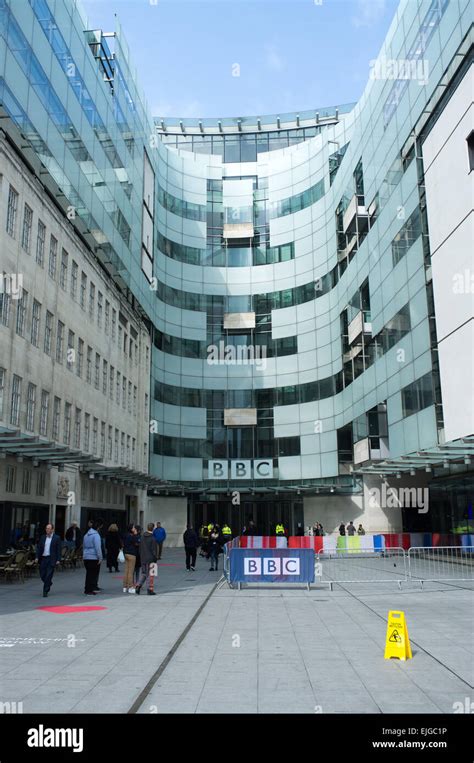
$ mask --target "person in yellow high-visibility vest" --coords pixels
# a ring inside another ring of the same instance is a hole
[[[207,527],[208,533],[209,534],[210,534],[214,526],[214,523],[212,522],[210,522]]]
[[[227,542],[232,539],[232,531],[230,527],[225,522],[222,528],[222,534],[224,537],[224,541]]]
[[[284,536],[285,534],[285,530],[284,526],[282,522],[281,522],[276,525],[275,534],[278,536]]]

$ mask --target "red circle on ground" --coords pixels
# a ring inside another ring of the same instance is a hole
[[[80,612],[87,612],[91,611],[104,610],[108,608],[101,606],[80,606],[60,605],[58,606],[48,606],[38,607],[37,609],[54,613],[59,614],[66,614]]]

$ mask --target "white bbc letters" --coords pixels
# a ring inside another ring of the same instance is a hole
[[[287,576],[291,575],[300,576],[300,559],[289,557],[266,557],[260,558],[246,557],[244,560],[244,575],[249,576],[255,575],[258,576],[262,575],[275,576]]]

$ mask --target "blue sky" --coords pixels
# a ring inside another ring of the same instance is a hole
[[[303,110],[358,101],[369,76],[369,61],[377,56],[397,7],[399,0],[81,0],[92,27],[110,31],[114,30],[114,13],[118,15],[151,111],[154,116],[197,117],[221,117],[268,114]]]

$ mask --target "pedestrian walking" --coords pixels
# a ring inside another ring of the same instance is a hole
[[[345,536],[346,534],[346,530],[345,526],[343,522],[342,521],[339,527],[339,535],[341,536]]]
[[[65,540],[70,548],[78,550],[80,548],[82,540],[82,533],[78,526],[76,522],[72,522],[71,526],[67,529],[65,536]]]
[[[195,571],[197,550],[199,546],[199,539],[191,524],[188,524],[186,530],[183,535],[183,539],[186,556],[186,569],[189,570]]]
[[[113,566],[114,570],[119,573],[118,558],[119,553],[123,546],[123,543],[118,528],[117,524],[113,523],[109,527],[105,537],[106,556],[107,568],[111,574]]]
[[[103,559],[101,539],[100,535],[98,531],[99,522],[92,522],[92,525],[84,535],[83,544],[83,560],[86,571],[84,594],[89,595],[94,595],[101,590],[98,586],[98,581],[100,570],[100,565]]]
[[[304,536],[304,528],[302,524],[303,523],[298,523],[296,531],[296,536],[299,537]]]
[[[140,545],[142,537],[142,529],[140,525],[136,525],[137,535],[137,552],[134,573],[134,582],[135,586],[138,584],[139,576],[140,578],[141,566]]]
[[[154,529],[154,525],[152,522],[147,524],[147,529],[143,534],[140,544],[141,570],[139,580],[136,589],[136,594],[140,594],[142,586],[146,582],[148,595],[156,595],[153,589],[153,576],[150,575],[150,565],[156,563],[158,559],[158,545],[153,533]]]
[[[43,597],[47,597],[52,584],[53,575],[56,568],[60,563],[61,555],[61,540],[59,535],[54,533],[54,525],[50,523],[46,525],[45,533],[40,539],[37,551],[37,556],[40,567],[40,576],[43,583]]]
[[[125,562],[123,584],[123,593],[135,593],[134,577],[135,573],[136,562],[138,551],[138,535],[137,530],[133,523],[128,525],[128,527],[124,539],[124,544],[123,549],[125,558]]]
[[[219,525],[215,524],[209,536],[209,551],[211,563],[210,571],[218,571],[218,557],[222,550],[223,541],[223,537],[220,530]]]
[[[365,535],[365,530],[362,525],[363,524],[359,524],[359,526],[357,530],[357,534],[360,536]]]
[[[160,522],[156,522],[156,526],[153,531],[153,534],[158,546],[158,560],[161,560],[162,554],[163,544],[166,538],[166,530],[162,527]]]

